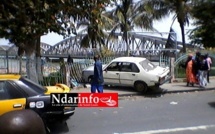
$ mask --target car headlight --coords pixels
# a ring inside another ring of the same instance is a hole
[[[35,108],[36,107],[36,103],[34,102],[30,102],[29,105],[30,108]]]
[[[40,101],[36,102],[36,108],[44,108],[44,102],[43,101]]]
[[[30,102],[29,105],[30,108],[44,108],[44,102],[42,101],[38,101],[36,102]]]

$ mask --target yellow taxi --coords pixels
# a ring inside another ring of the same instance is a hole
[[[46,118],[49,117],[53,118],[54,116],[59,117],[58,115],[63,118],[64,117],[68,118],[69,117],[73,115],[75,111],[75,107],[51,107],[50,97],[49,93],[65,93],[70,92],[70,88],[67,85],[63,84],[57,84],[54,86],[47,86],[45,87],[38,84],[20,75],[14,74],[0,74],[0,115],[1,115],[7,112],[15,110],[28,109],[32,109],[37,112],[41,116]]]

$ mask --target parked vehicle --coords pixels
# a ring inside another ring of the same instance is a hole
[[[108,64],[103,66],[103,71],[104,83],[105,85],[126,86],[134,87],[137,91],[142,92],[143,92],[147,91],[148,87],[157,86],[161,85],[168,81],[171,77],[170,75],[169,77],[169,71],[170,73],[169,67],[164,68],[159,66],[154,65],[154,64],[147,59],[142,57],[120,57],[113,60]],[[91,66],[82,71],[82,78],[86,83],[90,83],[90,82],[93,77],[93,67]]]
[[[25,109],[31,109],[38,113],[43,119],[47,119],[47,120],[56,118],[67,119],[74,114],[76,108],[72,107],[53,107],[51,106],[50,97],[49,93],[63,93],[70,92],[70,88],[67,86],[63,84],[58,84],[55,86],[50,86],[44,87],[26,78],[19,76],[21,75],[6,74],[2,74],[4,75],[0,75],[0,115],[10,111]]]

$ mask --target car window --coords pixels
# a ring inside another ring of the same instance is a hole
[[[156,65],[155,65],[147,59],[144,60],[139,63],[142,67],[143,67],[145,71],[149,71],[155,69],[156,67]]]
[[[137,66],[136,65],[136,64],[128,62],[123,62],[121,66],[121,71],[124,72],[139,72],[139,70]]]
[[[45,93],[46,90],[44,89],[46,88],[34,82],[29,79],[22,77],[18,80],[22,82],[17,82],[17,84],[21,86],[25,89],[26,89],[26,93],[27,91],[29,95],[30,94],[30,96],[33,96],[31,94],[33,93],[37,94],[36,95]]]
[[[120,70],[121,63],[119,62],[113,62],[105,69],[108,71],[120,71],[121,69]]]
[[[43,88],[42,90],[38,90],[33,87],[31,87],[28,85],[27,85],[21,81],[19,80],[15,81],[13,81],[15,85],[18,85],[16,86],[20,88],[20,90],[21,90],[26,94],[28,95],[26,96],[35,96],[40,95],[44,93]]]
[[[14,99],[23,98],[24,96],[24,94],[23,94],[15,88],[12,84],[6,81],[0,81],[0,100]]]
[[[130,71],[138,73],[139,71],[140,73],[140,71],[136,64],[132,63],[131,68],[133,69]]]
[[[124,72],[131,72],[131,63],[127,62],[123,62],[121,67],[121,71]]]

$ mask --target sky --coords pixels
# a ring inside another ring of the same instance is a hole
[[[167,33],[169,32],[171,24],[172,24],[172,16],[164,18],[162,20],[156,21],[154,23],[154,28],[158,30],[158,31],[162,33],[162,32]],[[46,43],[53,46],[54,45],[58,43],[63,40],[63,36],[61,36],[55,33],[50,33],[41,37],[41,42]],[[177,40],[180,41],[182,40],[181,36],[181,32],[179,24],[177,21],[176,19],[172,27],[176,33],[177,35]],[[8,41],[4,39],[0,39],[0,45],[6,45],[10,44],[9,41]],[[191,25],[192,23],[192,21],[191,21],[189,26],[185,26],[185,35],[187,30],[188,31],[189,29],[193,29],[195,27]],[[186,41],[187,44],[189,41],[187,34],[185,37]],[[152,34],[152,36],[156,34],[154,34],[150,32],[150,33],[147,34]],[[138,29],[136,30],[139,32],[142,30]],[[164,34],[164,37],[167,37],[167,34]]]

